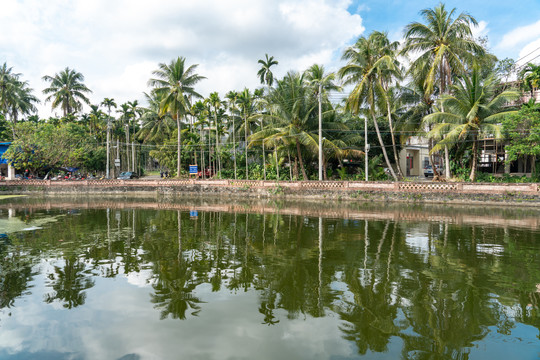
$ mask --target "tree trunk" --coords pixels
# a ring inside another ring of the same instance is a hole
[[[221,161],[219,153],[219,137],[218,132],[217,113],[217,109],[214,110],[216,110],[215,115],[216,137],[216,153],[218,169],[218,173],[219,171],[221,176]]]
[[[232,125],[233,133],[233,147],[234,165],[234,175],[235,181],[237,178],[237,159],[235,139],[235,132],[234,119],[233,122],[233,127]]]
[[[278,182],[280,179],[279,170],[279,166],[277,153],[277,149],[276,148],[274,152],[275,158],[276,168],[277,178]]]
[[[305,169],[301,152],[300,144],[297,139],[296,143],[298,156],[298,157],[300,164],[304,181],[307,181],[308,179]]]
[[[126,171],[129,171],[130,169],[129,152],[129,127],[128,125],[126,132]]]
[[[389,125],[391,136],[392,145],[396,167],[398,173],[399,179],[403,179],[404,176],[400,165],[399,158],[396,145],[392,119],[391,114],[391,110],[390,103],[388,98],[388,96],[386,100],[387,106],[387,113]]]
[[[451,175],[450,171],[449,154],[448,146],[445,146],[445,177],[448,179],[450,179]]]
[[[477,160],[478,156],[477,152],[477,135],[473,135],[473,139],[472,156],[473,154],[472,163],[470,177],[471,182],[475,182],[476,180],[476,176]]]
[[[288,153],[289,172],[291,182],[293,180],[292,165],[290,154],[289,148],[287,151]]]
[[[247,133],[248,133],[247,128],[247,116],[246,115],[244,119],[245,123],[245,126],[244,124],[245,130],[245,158],[246,176],[246,180],[250,179],[249,178],[248,169],[248,150]]]
[[[177,112],[177,130],[178,128],[177,135],[177,177],[179,177],[181,172],[181,126],[180,115],[178,111]]]
[[[372,111],[372,115],[374,123],[374,124],[379,142],[380,143],[384,158],[391,174],[394,180],[394,181],[398,181],[398,179],[392,167],[390,162],[383,142],[378,125],[375,114]]]
[[[266,165],[265,154],[265,150],[264,137],[262,141],[263,160],[263,169],[264,179],[266,182]],[[263,130],[263,123],[261,119],[261,130]]]

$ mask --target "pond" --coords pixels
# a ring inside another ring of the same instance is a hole
[[[537,359],[540,355],[540,218],[537,210],[370,204],[235,202],[228,200],[175,199],[170,201],[107,198],[74,200],[68,198],[50,199],[12,199],[0,201],[0,359],[397,359]]]

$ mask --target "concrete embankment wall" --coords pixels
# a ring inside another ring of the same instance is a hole
[[[540,187],[537,183],[524,184],[474,183],[402,182],[325,181],[279,181],[233,180],[94,180],[72,181],[30,180],[0,181],[0,194],[26,194],[30,193],[53,194],[108,194],[131,193],[155,193],[167,195],[213,195],[239,197],[275,197],[291,199],[327,199],[375,201],[436,202],[469,203],[501,203],[540,206]]]

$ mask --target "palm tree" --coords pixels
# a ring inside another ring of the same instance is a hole
[[[179,56],[176,60],[172,60],[169,64],[160,63],[157,70],[152,73],[156,78],[148,80],[148,85],[154,88],[153,91],[163,98],[161,105],[161,112],[171,112],[176,119],[177,123],[177,176],[180,176],[181,170],[181,118],[190,112],[189,97],[202,98],[200,94],[195,91],[194,86],[205,77],[199,75],[195,72],[198,65],[192,65],[186,68],[185,58]]]
[[[230,91],[225,96],[228,101],[229,119],[232,123],[232,126],[229,125],[229,127],[232,127],[233,152],[234,164],[234,174],[236,180],[237,178],[237,172],[236,145],[235,126],[234,121],[236,117],[235,114],[237,111],[236,105],[238,94],[236,91]]]
[[[252,94],[246,87],[242,92],[238,94],[237,101],[238,106],[242,115],[244,122],[243,126],[244,128],[245,155],[246,179],[247,180],[249,179],[248,158],[248,134],[250,131],[250,120],[254,120],[254,116],[256,112],[254,104],[254,98]]]
[[[313,94],[317,97],[319,104],[319,129],[318,134],[319,140],[318,144],[319,162],[319,180],[322,180],[325,174],[323,174],[323,151],[322,128],[322,95],[331,90],[336,91],[341,91],[341,87],[340,87],[334,83],[335,75],[334,73],[326,74],[324,72],[324,66],[315,64],[305,71],[304,76],[307,82],[313,89]]]
[[[202,178],[204,179],[206,176],[204,151],[205,147],[204,138],[204,131],[207,127],[209,131],[209,142],[210,140],[210,136],[209,123],[208,119],[209,111],[208,106],[203,101],[199,100],[192,105],[191,113],[195,116],[197,120],[194,125],[199,128],[199,142],[200,148],[201,164]],[[209,153],[208,162],[210,167],[210,146],[209,149]]]
[[[452,95],[444,95],[441,100],[445,110],[428,115],[423,119],[427,123],[436,123],[435,127],[427,136],[441,138],[446,135],[431,151],[436,151],[445,146],[454,146],[460,141],[472,141],[472,161],[471,172],[469,177],[471,181],[475,181],[478,155],[478,137],[484,135],[494,135],[496,139],[501,137],[500,127],[496,124],[504,117],[518,111],[503,111],[504,107],[508,101],[518,98],[520,93],[511,90],[507,90],[501,93],[498,92],[498,82],[493,74],[485,79],[481,77],[481,69],[475,63],[470,77],[465,77],[459,82],[452,86]]]
[[[302,153],[302,145],[311,149],[317,149],[317,141],[312,133],[317,127],[317,122],[315,114],[316,102],[309,87],[307,86],[303,75],[293,72],[289,72],[282,80],[278,81],[277,87],[271,89],[267,99],[269,114],[264,116],[274,122],[274,126],[259,132],[256,138],[264,138],[266,142],[275,146],[279,143],[295,146],[296,150],[295,164],[299,161],[304,181],[309,179],[305,169]],[[297,168],[295,165],[295,173],[297,173]]]
[[[121,115],[119,120],[123,120],[125,128],[126,128],[125,134],[126,138],[126,171],[130,171],[129,152],[129,133],[130,119],[135,116],[134,115],[132,108],[128,103],[125,103],[120,105],[121,109],[117,110]]]
[[[454,20],[455,8],[448,12],[442,3],[433,9],[425,9],[420,12],[426,23],[413,22],[405,27],[405,45],[401,53],[420,53],[419,57],[411,63],[411,71],[424,80],[424,86],[426,93],[432,95],[435,91],[435,85],[438,84],[438,91],[441,95],[447,93],[448,88],[452,83],[453,75],[465,73],[465,63],[472,64],[473,56],[483,56],[485,52],[481,45],[476,43],[472,33],[471,26],[477,26],[477,21],[471,16],[465,13],[461,13]],[[446,176],[450,176],[448,152],[445,148]]]
[[[148,94],[144,93],[145,96],[149,105],[148,107],[142,109],[142,114],[140,119],[141,123],[141,127],[135,137],[145,143],[154,144],[162,143],[169,138],[174,126],[174,121],[169,113],[161,113],[160,110],[161,100],[155,93]]]
[[[12,73],[13,69],[12,67],[7,68],[7,63],[4,63],[0,68],[0,113],[7,113],[9,98],[15,83],[17,81],[21,74]]]
[[[520,71],[519,76],[523,83],[523,87],[525,91],[530,91],[532,97],[533,97],[534,91],[540,89],[540,65],[536,65],[531,63],[529,63]]]
[[[268,86],[272,86],[274,81],[273,73],[270,69],[273,65],[277,65],[278,61],[273,59],[275,58],[272,56],[269,57],[268,54],[265,54],[265,60],[262,59],[258,60],[258,63],[261,64],[261,68],[258,72],[257,74],[259,77],[261,85],[266,83]]]
[[[102,103],[108,110],[107,131],[107,154],[106,158],[107,163],[106,170],[106,177],[109,178],[110,176],[110,143],[111,121],[111,107],[117,108],[117,105],[112,98],[105,98]]]
[[[5,62],[0,68],[0,115],[4,114],[6,121],[9,117],[14,126],[17,122],[20,114],[26,115],[37,111],[35,104],[39,103],[39,101],[32,93],[34,89],[28,88],[28,81],[22,81],[19,79],[22,74],[13,73],[12,68],[8,68]],[[15,130],[12,126],[13,137],[15,137]]]
[[[367,104],[369,113],[373,121],[381,149],[388,168],[395,181],[398,180],[388,157],[377,122],[376,109],[377,104],[380,100],[385,98],[385,85],[388,84],[391,73],[397,71],[395,64],[394,57],[395,51],[393,43],[390,43],[386,34],[381,32],[373,31],[368,38],[363,36],[359,38],[355,44],[344,51],[342,59],[347,60],[347,64],[339,70],[339,75],[344,81],[344,85],[356,85],[347,100],[347,108],[355,114],[359,113],[363,104]]]
[[[213,108],[214,118],[214,122],[216,133],[216,156],[218,164],[217,169],[218,172],[221,172],[221,161],[219,153],[220,149],[219,148],[219,138],[218,134],[219,130],[218,118],[218,114],[224,102],[219,98],[219,94],[216,92],[211,93],[206,101],[211,108]]]
[[[67,67],[65,69],[56,74],[52,77],[47,75],[42,78],[46,82],[50,83],[50,87],[43,90],[44,94],[49,95],[45,101],[52,101],[52,108],[62,107],[64,116],[82,110],[82,103],[91,104],[85,94],[92,93],[92,91],[83,84],[84,76],[80,73]]]

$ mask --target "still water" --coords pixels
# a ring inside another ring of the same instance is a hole
[[[534,210],[515,210],[365,205],[246,203],[238,204],[184,200],[168,203],[111,200],[106,201],[24,200],[0,203],[0,359],[441,359],[536,359],[540,358],[540,218]]]

